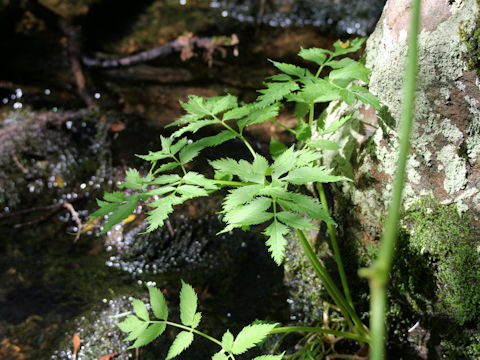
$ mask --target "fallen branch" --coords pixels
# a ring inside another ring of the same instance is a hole
[[[234,34],[230,37],[197,37],[190,33],[186,35],[153,49],[141,52],[130,56],[105,59],[82,57],[83,64],[88,67],[93,68],[112,68],[132,66],[150,61],[156,59],[165,57],[175,52],[181,52],[181,57],[183,61],[195,56],[194,48],[205,49],[206,51],[205,56],[211,66],[212,56],[215,50],[220,50],[224,55],[225,51],[224,47],[234,46],[238,44],[238,37]]]

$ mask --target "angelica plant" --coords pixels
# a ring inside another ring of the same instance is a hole
[[[212,356],[212,360],[234,360],[236,355],[242,354],[263,341],[278,324],[252,324],[245,327],[235,337],[228,329],[223,335],[220,341],[198,330],[202,316],[201,312],[197,312],[197,296],[192,286],[182,281],[182,287],[180,293],[180,323],[168,320],[169,313],[166,301],[162,293],[157,287],[147,286],[150,298],[150,306],[154,317],[153,321],[145,304],[140,299],[133,299],[134,314],[130,314],[121,322],[116,325],[124,332],[129,333],[125,341],[135,341],[129,348],[136,348],[148,344],[164,333],[167,326],[171,326],[180,329],[168,351],[166,360],[172,359],[188,348],[194,340],[195,335],[203,337],[220,346],[220,350]],[[278,355],[269,355],[257,357],[253,360],[280,360],[284,354]]]
[[[227,232],[237,228],[247,229],[253,225],[263,226],[266,244],[274,261],[280,265],[285,257],[286,235],[295,231],[306,255],[325,288],[344,317],[348,329],[335,334],[366,343],[370,341],[368,328],[363,324],[354,308],[335,235],[335,222],[330,215],[323,184],[351,180],[345,177],[333,174],[333,170],[320,164],[325,151],[335,150],[340,147],[329,138],[350,120],[351,116],[342,117],[327,126],[321,117],[315,117],[315,104],[336,101],[352,104],[356,99],[379,110],[379,100],[364,87],[368,82],[369,71],[363,64],[347,57],[337,58],[359,50],[365,39],[356,39],[345,43],[337,40],[333,51],[319,48],[301,49],[298,56],[319,66],[315,74],[306,68],[291,64],[271,61],[280,73],[268,78],[256,101],[248,104],[240,103],[235,96],[229,95],[205,98],[191,95],[187,102],[181,104],[186,113],[169,126],[179,126],[170,138],[160,137],[161,149],[138,157],[150,163],[150,171],[142,176],[136,168],[128,170],[124,181],[119,187],[134,190],[131,196],[119,191],[104,194],[104,200],[98,200],[99,209],[91,215],[91,220],[110,215],[102,227],[104,233],[127,217],[136,207],[139,201],[143,201],[150,209],[147,213],[147,232],[160,228],[176,206],[192,198],[207,196],[220,189],[227,188],[228,192],[223,201],[221,214],[226,225],[222,232]],[[255,151],[245,136],[245,128],[270,120],[296,135],[297,142],[289,147],[277,141],[271,143],[271,161]],[[240,140],[250,152],[250,158],[238,160],[225,157],[209,161],[214,173],[212,179],[188,169],[187,164],[197,157],[206,147],[214,147],[234,139]],[[316,228],[319,220],[327,224],[343,290],[339,289],[307,241],[304,231]],[[135,340],[134,347],[143,345],[152,340],[152,335],[162,331],[162,325],[151,325],[143,307],[136,302],[143,315],[137,314],[142,324],[135,320],[142,332],[132,331],[127,340]],[[284,102],[295,102],[296,129],[289,128],[275,120]],[[212,124],[223,129],[217,134],[192,142],[186,136]],[[177,341],[185,345],[190,342],[197,324],[197,318],[190,318],[188,325],[190,330]],[[319,189],[320,199],[300,191],[303,186],[312,183]],[[214,360],[233,358],[235,348],[226,346]],[[280,330],[285,332],[300,331],[300,327],[287,327]],[[312,328],[312,331],[329,333],[329,329]],[[322,71],[329,68],[331,72],[321,79]],[[128,321],[122,325],[122,330],[130,329]],[[166,319],[160,318],[159,324],[166,324]],[[151,328],[144,337],[139,335]],[[199,316],[192,309],[191,316]],[[312,138],[312,129],[316,136]]]

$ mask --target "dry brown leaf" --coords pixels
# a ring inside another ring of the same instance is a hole
[[[119,355],[117,354],[119,353],[109,353],[111,354],[104,355],[99,358],[99,360],[109,360]]]
[[[124,123],[118,122],[120,123],[113,123],[111,126],[111,131],[114,132],[119,132],[123,131],[126,127],[126,124]]]
[[[76,333],[74,333],[73,338],[73,347],[74,347],[73,351],[73,355],[77,355],[79,349],[81,345],[81,341],[79,335]]]

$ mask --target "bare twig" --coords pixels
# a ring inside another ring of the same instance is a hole
[[[234,34],[230,37],[198,37],[188,34],[158,47],[129,56],[109,59],[100,59],[96,58],[82,57],[83,64],[88,67],[93,68],[111,68],[132,66],[159,58],[165,57],[175,52],[181,52],[182,61],[194,56],[193,49],[195,47],[207,50],[207,55],[211,57],[214,51],[223,49],[223,47],[234,46],[238,44],[238,37]]]
[[[64,205],[62,206],[68,209],[71,214],[73,219],[76,221],[78,230],[77,231],[74,241],[75,244],[78,240],[82,232],[81,230],[82,230],[85,225],[84,225],[79,217],[72,204],[68,202],[66,202],[62,204]]]
[[[174,237],[175,233],[174,235],[174,231],[170,221],[169,220],[168,218],[166,221],[165,220],[168,229],[171,236]]]
[[[28,174],[28,170],[24,167],[18,159],[16,155],[14,154],[12,154],[12,156],[13,160],[19,169],[26,175]]]

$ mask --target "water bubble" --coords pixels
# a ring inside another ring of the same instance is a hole
[[[56,107],[52,107],[52,111],[55,112],[59,111],[58,110],[58,108]]]
[[[186,0],[181,0],[179,1],[180,5],[186,5]]]
[[[10,96],[11,100],[15,100],[16,98],[16,96],[17,95],[13,94]]]
[[[85,189],[86,188],[86,184],[84,183],[83,182],[80,186],[80,189]]]
[[[223,10],[221,14],[223,17],[227,17],[228,15],[228,11],[224,10]]]
[[[2,100],[3,104],[7,104],[9,100],[7,99],[9,98],[3,98]]]
[[[23,94],[22,90],[18,88],[18,90],[17,88],[15,94],[17,98],[21,98],[23,95]]]
[[[51,90],[49,89],[45,89],[44,92],[45,95],[50,95],[51,94]]]
[[[100,99],[101,95],[101,94],[97,92],[97,93],[94,94],[94,98],[96,99]]]
[[[19,102],[15,102],[13,105],[13,108],[16,109],[21,109],[23,106],[23,104]]]
[[[217,1],[211,1],[210,6],[210,7],[214,8],[218,8],[222,5]]]

